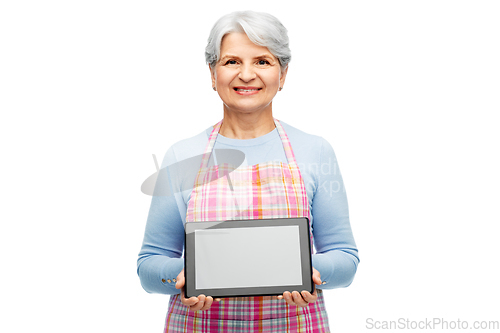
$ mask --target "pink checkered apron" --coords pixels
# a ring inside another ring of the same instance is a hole
[[[235,170],[232,166],[224,164],[207,167],[222,121],[217,124],[211,134],[205,151],[200,169],[188,205],[186,222],[219,221],[235,219],[257,219],[299,217],[310,217],[310,213],[305,185],[296,162],[293,151],[287,136],[279,121],[275,119],[275,124],[283,144],[288,163],[274,162],[241,167]],[[269,296],[224,298],[219,302],[214,302],[208,311],[192,311],[181,303],[180,295],[171,296],[165,326],[165,332],[274,332],[306,332],[310,333],[329,332],[328,322],[322,292],[318,289],[318,298],[316,302],[305,307],[289,306],[286,302]]]

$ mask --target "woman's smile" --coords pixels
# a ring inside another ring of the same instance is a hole
[[[237,94],[242,95],[248,96],[249,95],[254,95],[258,93],[262,88],[252,87],[239,86],[233,88]]]

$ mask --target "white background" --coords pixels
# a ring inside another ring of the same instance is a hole
[[[366,319],[385,320],[439,318],[450,321],[500,320],[499,256],[499,139],[497,114],[500,110],[500,5],[498,1],[308,1],[303,3],[279,1],[244,2],[212,1],[19,1],[3,1],[0,7],[0,131],[2,146],[0,250],[2,254],[1,295],[3,332],[161,332],[169,296],[148,294],[141,288],[135,269],[151,198],[139,192],[142,181],[156,170],[151,154],[161,157],[173,142],[195,135],[222,118],[221,101],[211,88],[208,68],[204,63],[204,49],[210,28],[219,17],[234,10],[251,9],[275,14],[288,29],[293,57],[284,89],[274,100],[275,117],[304,131],[325,137],[336,151],[348,193],[351,222],[362,260],[352,286],[326,292],[326,302],[333,332],[366,332]]]

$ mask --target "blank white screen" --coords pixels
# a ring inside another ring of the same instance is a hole
[[[280,226],[272,227],[233,228],[195,230],[195,259],[196,289],[232,288],[289,285],[301,285],[302,281],[299,230],[299,226]]]

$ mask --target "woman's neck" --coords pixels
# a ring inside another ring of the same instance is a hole
[[[237,113],[231,112],[225,109],[223,123],[219,133],[225,137],[233,139],[250,139],[257,138],[270,132],[275,129],[274,119],[272,115],[272,111],[270,110],[266,112],[242,113]]]

